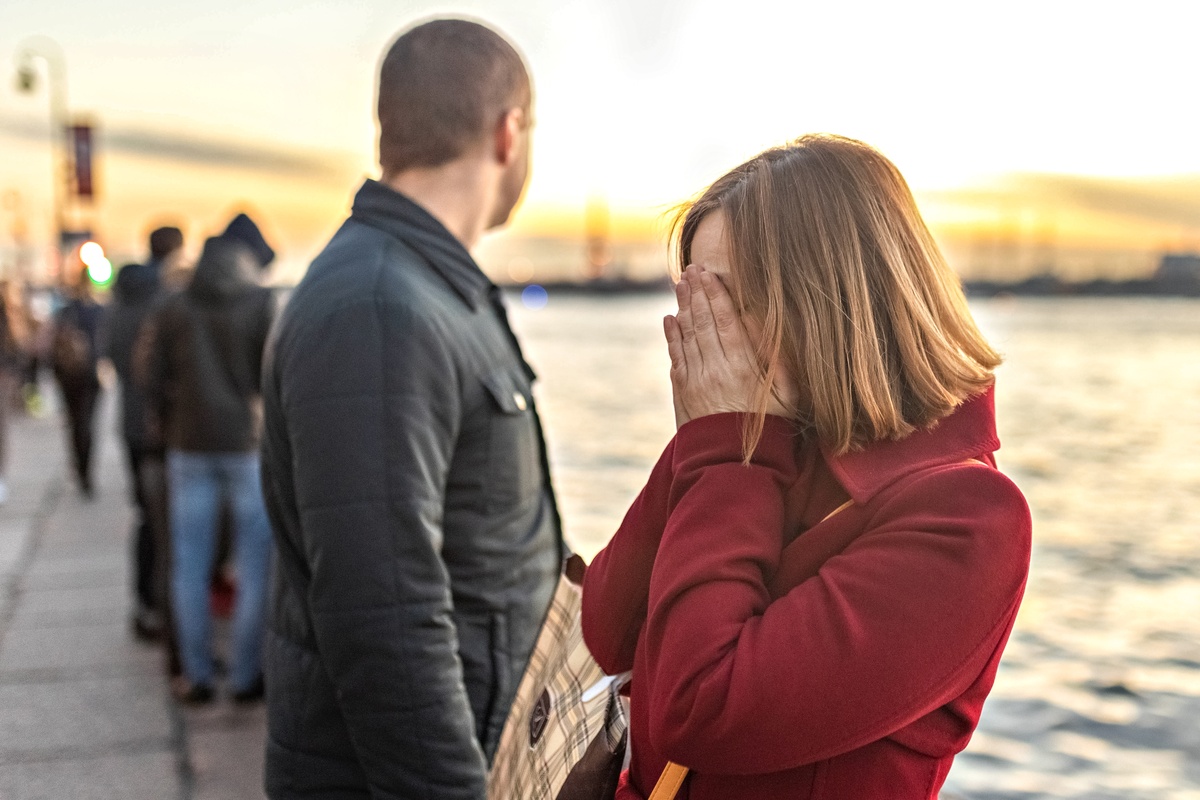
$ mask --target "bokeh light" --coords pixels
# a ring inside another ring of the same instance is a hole
[[[532,284],[524,288],[521,294],[522,304],[527,308],[533,310],[538,310],[544,308],[548,302],[548,293],[544,287],[536,284]]]

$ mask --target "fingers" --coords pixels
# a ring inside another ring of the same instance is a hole
[[[700,369],[703,364],[703,359],[697,340],[692,305],[693,288],[691,282],[684,276],[676,285],[676,291],[679,307],[679,311],[676,317],[680,332],[680,338],[685,359],[690,367],[694,369]]]
[[[676,287],[679,311],[674,320],[663,320],[672,360],[672,381],[676,399],[677,419],[726,412],[742,412],[754,409],[761,394],[764,378],[750,346],[750,338],[729,294],[716,277],[693,265],[688,267]],[[685,412],[680,416],[680,409],[685,406]]]
[[[690,420],[682,396],[688,381],[686,360],[683,351],[681,333],[677,322],[674,316],[668,315],[663,320],[665,334],[671,363],[670,376],[672,387],[672,396],[677,429]]]
[[[677,374],[682,375],[686,374],[686,361],[683,348],[680,326],[675,317],[668,314],[663,320],[665,337],[666,337],[671,365],[671,372],[673,377]]]
[[[690,284],[690,309],[697,342],[702,358],[706,353],[711,357],[722,354],[721,340],[717,332],[712,308],[702,280],[706,273],[696,266],[689,266],[685,272],[685,280]],[[713,277],[708,275],[710,281]]]
[[[729,292],[721,281],[713,274],[703,271],[699,277],[707,300],[710,306],[715,330],[720,340],[723,349],[727,355],[731,355],[745,346],[745,333],[742,321]]]

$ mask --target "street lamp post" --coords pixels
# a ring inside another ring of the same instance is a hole
[[[61,259],[62,236],[65,229],[65,206],[67,195],[69,152],[67,136],[68,117],[66,63],[62,48],[53,40],[44,36],[35,36],[25,40],[18,49],[16,54],[17,86],[21,92],[31,93],[37,89],[39,77],[35,62],[40,59],[45,63],[49,93],[51,120],[53,211],[55,244],[54,249]]]

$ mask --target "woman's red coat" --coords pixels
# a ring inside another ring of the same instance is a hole
[[[839,457],[797,442],[785,420],[771,416],[750,466],[741,463],[742,415],[712,415],[684,424],[665,451],[615,536],[588,568],[583,591],[583,630],[588,647],[610,675],[632,669],[631,763],[617,800],[647,798],[668,758],[692,769],[679,800],[838,798],[849,800],[935,798],[954,759],[974,730],[1021,600],[1029,564],[1031,525],[1027,504],[1015,485],[994,468],[997,447],[992,390],[975,397],[931,429]]]

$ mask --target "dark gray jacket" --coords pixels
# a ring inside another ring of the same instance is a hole
[[[562,555],[560,532],[531,385],[532,377],[504,315],[497,291],[457,240],[422,208],[378,182],[368,181],[355,198],[352,215],[311,267],[287,304],[269,344],[265,379],[264,489],[278,547],[266,659],[268,698],[267,790],[270,798],[483,799],[486,769],[553,592]]]
[[[122,412],[121,427],[123,437],[130,447],[143,450],[152,444],[148,435],[145,391],[135,372],[135,356],[140,336],[156,305],[163,300],[158,266],[154,264],[130,264],[121,268],[113,287],[113,298],[105,321],[104,354],[112,363],[119,381]]]
[[[215,236],[207,241],[187,289],[167,299],[151,318],[153,347],[148,373],[147,398],[162,428],[167,448],[184,451],[218,453],[255,451],[261,432],[261,382],[262,356],[274,313],[273,293],[253,280],[257,266],[241,244]]]

